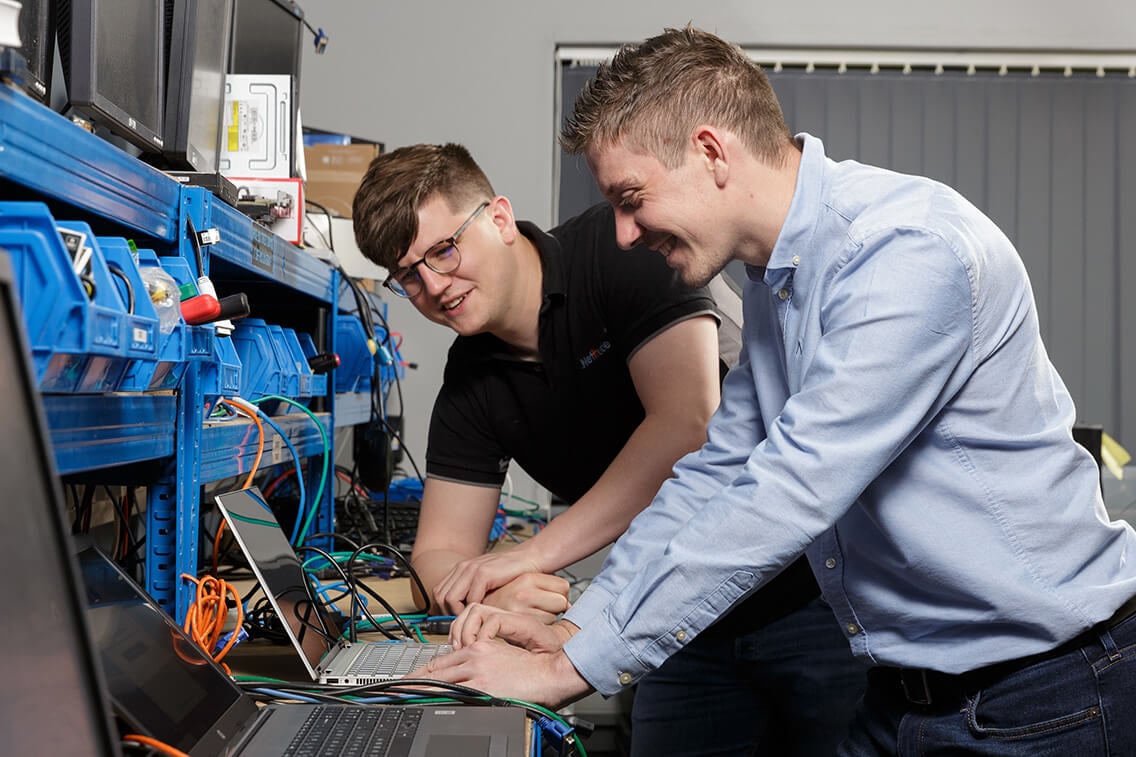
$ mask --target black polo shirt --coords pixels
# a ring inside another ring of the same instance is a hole
[[[429,431],[426,472],[433,477],[477,485],[502,486],[510,460],[515,460],[532,478],[568,503],[574,502],[596,483],[645,416],[626,363],[639,347],[666,328],[692,316],[716,313],[708,291],[686,287],[659,254],[641,246],[625,252],[617,247],[612,209],[603,203],[545,234],[527,221],[517,223],[521,232],[535,244],[542,262],[543,296],[539,320],[539,361],[517,359],[500,339],[488,334],[457,338],[450,348],[442,387],[435,403]]]
[[[536,245],[543,265],[543,295],[539,324],[539,362],[517,359],[503,342],[490,334],[456,338],[449,351],[443,386],[435,403],[428,436],[427,471],[429,476],[475,485],[500,487],[511,459],[548,490],[570,504],[590,489],[611,463],[645,415],[626,364],[637,348],[668,326],[694,316],[717,312],[707,289],[688,289],[659,254],[641,246],[625,252],[616,245],[613,210],[603,203],[545,234],[529,222],[518,222],[518,229]],[[801,558],[710,628],[712,633],[736,635],[782,618],[820,593],[807,561]]]

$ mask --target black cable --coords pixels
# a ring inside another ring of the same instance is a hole
[[[366,336],[372,341],[376,340],[376,333],[373,316],[374,312],[367,297],[364,293],[357,279],[346,272],[341,265],[336,264],[335,268],[339,273],[342,280],[351,290],[359,317],[364,327]],[[382,344],[387,345],[390,337],[388,328]]]
[[[373,590],[364,582],[360,581],[357,586],[380,603],[397,624],[406,637],[411,639],[416,638],[413,631],[402,617],[383,597]],[[353,566],[355,561],[363,552],[376,547],[389,547],[389,545],[375,543],[364,545],[353,553],[346,562],[347,574],[353,578]],[[352,609],[353,618],[355,613],[354,602]]]
[[[369,623],[379,631],[392,640],[398,640],[398,638],[384,629],[360,600],[357,593],[357,588],[352,576],[349,563],[346,571],[327,553],[319,548],[308,546],[301,546],[296,548],[297,552],[306,551],[314,552],[327,561],[339,574],[345,585],[349,588],[351,593],[350,614],[348,621],[348,637],[351,642],[357,641],[356,623],[357,613],[361,611]],[[376,597],[388,612],[395,613],[384,600],[376,596]],[[407,628],[408,636],[412,635]]]
[[[354,541],[343,534],[331,532],[322,532],[320,533],[310,534],[305,538],[313,540],[319,538],[329,538],[333,540],[338,540],[347,543],[353,551],[359,548],[359,544]]]
[[[89,530],[90,514],[93,504],[94,492],[94,488],[87,484],[83,490],[81,502],[77,502],[76,511],[76,516],[72,526],[72,534],[84,533]]]
[[[326,235],[313,223],[309,226],[320,238],[325,246],[326,249],[334,251],[330,241]],[[304,211],[305,218],[310,221],[311,217],[311,213]],[[310,246],[305,243],[305,246]]]
[[[389,544],[383,543],[375,543],[367,546],[389,552],[392,557],[403,565],[411,578],[424,598],[429,596],[421,579],[407,558],[403,555],[401,551]],[[426,608],[416,608],[416,611],[429,611],[428,605]]]
[[[236,681],[244,693],[254,699],[265,702],[280,700],[279,696],[259,691],[257,689],[267,689],[277,692],[294,695],[299,698],[310,698],[329,703],[340,704],[345,702],[342,696],[328,691],[318,689],[303,682],[286,683],[282,684],[274,681]]]
[[[318,41],[326,35],[322,35],[322,30],[318,31],[312,27],[303,14],[302,8],[301,10],[297,4],[296,8],[301,11],[298,18],[301,22],[313,35],[316,39],[318,46]],[[281,0],[270,0],[276,5],[291,16],[297,17],[293,12],[291,7],[287,5]]]
[[[133,284],[129,278],[118,264],[107,262],[107,267],[109,272],[121,280],[125,284],[127,303],[127,312],[134,315],[135,309],[135,297]]]
[[[112,492],[108,485],[104,485],[103,488],[122,526],[125,536],[126,543],[129,548],[130,553],[137,554],[140,546],[138,541],[134,536],[127,517],[121,502]],[[121,560],[125,555],[121,557],[116,554],[114,558]]]
[[[349,571],[354,560],[363,552],[370,549],[377,549],[388,553],[398,562],[404,566],[423,597],[428,599],[429,595],[422,581],[405,556],[396,548],[389,544],[377,542],[364,545],[351,556],[347,563]],[[429,606],[422,608],[415,606],[415,612],[424,612],[429,610]],[[400,625],[404,625],[400,616],[393,612]],[[407,634],[413,636],[412,632]]]
[[[318,209],[326,216],[328,224],[328,232],[325,241],[328,245],[328,249],[334,252],[335,248],[334,244],[332,224],[333,224],[333,217],[329,210],[324,205],[309,199],[305,198],[305,205],[310,205]]]
[[[192,218],[187,213],[186,217],[187,231],[194,254],[198,278],[205,276],[202,250]]]
[[[425,687],[425,691],[414,689],[417,695],[420,691],[423,696],[436,696],[438,692],[429,690],[440,688],[448,692],[466,697],[476,698],[478,703],[494,706],[516,706],[513,702],[496,697],[484,691],[460,684],[427,679],[403,678],[394,680],[373,683],[358,689],[374,692],[397,692],[401,689],[409,689],[413,687]]]

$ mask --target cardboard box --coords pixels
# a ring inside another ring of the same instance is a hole
[[[382,152],[382,144],[355,143],[346,145],[320,144],[305,147],[305,160],[307,175],[305,188],[307,200],[323,206],[333,215],[350,219],[353,198],[371,161]]]
[[[291,76],[281,75],[229,74],[226,78],[223,147],[220,163],[220,172],[227,177],[249,177],[288,178],[292,176],[292,157],[291,152],[292,132]]]

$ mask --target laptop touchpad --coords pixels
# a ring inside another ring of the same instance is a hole
[[[490,750],[491,736],[452,735],[439,734],[430,736],[424,757],[490,757]]]

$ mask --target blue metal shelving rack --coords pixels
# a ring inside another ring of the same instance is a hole
[[[216,228],[222,240],[207,250],[206,265],[214,258],[271,287],[279,287],[282,298],[300,293],[308,306],[337,310],[338,273],[198,188],[184,187],[7,86],[0,85],[0,190],[9,199],[38,199],[125,236],[142,239],[161,256],[181,255],[195,267],[193,250],[184,232],[187,216],[198,229]],[[147,486],[146,589],[173,616],[183,618],[192,599],[192,586],[178,578],[182,572],[196,573],[201,483],[238,476],[250,468],[256,449],[256,434],[237,424],[206,424],[201,362],[189,362],[179,391],[172,393],[96,395],[43,395],[59,472],[73,474],[149,462],[150,480],[131,482]],[[323,453],[323,442],[308,416],[297,414],[273,418],[303,457]],[[317,531],[331,530],[334,487],[327,487],[314,526]],[[336,425],[334,382],[330,380],[325,412],[317,415],[329,439]],[[265,449],[279,448],[276,432],[265,426]],[[335,328],[328,326],[326,349],[335,350]]]

